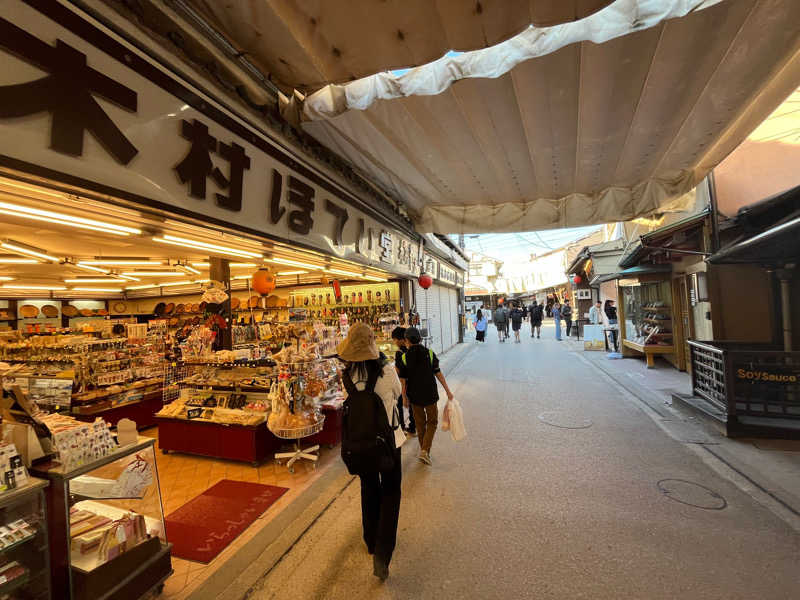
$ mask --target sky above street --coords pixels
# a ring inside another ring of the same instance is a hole
[[[478,252],[505,262],[517,262],[529,260],[531,254],[540,255],[583,237],[600,228],[600,225],[575,228],[515,233],[464,235],[466,251]],[[458,236],[451,236],[456,242]]]

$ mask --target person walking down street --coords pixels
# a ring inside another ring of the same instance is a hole
[[[405,338],[405,333],[406,329],[403,327],[396,327],[391,334],[392,340],[397,348],[395,355],[395,368],[399,377],[399,366],[402,362],[402,358],[408,348],[408,344]],[[416,429],[413,411],[408,410],[408,426],[406,426],[402,394],[401,392],[397,397],[397,404],[400,426],[407,436],[416,436]]]
[[[493,320],[495,325],[497,329],[499,341],[504,342],[505,341],[507,320],[505,309],[501,306],[498,306],[495,310],[493,314]]]
[[[510,336],[510,314],[511,312],[505,304],[503,308],[505,315],[505,339],[508,339]]]
[[[540,303],[532,308],[531,319],[531,337],[533,337],[535,332],[537,339],[540,339],[541,329],[541,325],[544,317],[545,311],[545,307],[543,302]]]
[[[608,321],[609,326],[614,326],[618,324],[617,309],[614,305],[616,303],[610,299],[606,299],[604,306],[604,311]],[[618,351],[618,340],[616,328],[613,328],[612,335],[612,339],[615,351]]]
[[[561,306],[561,316],[564,320],[566,324],[566,335],[568,339],[571,333],[572,325],[572,308],[570,304],[569,299],[565,299],[563,304]]]
[[[534,322],[536,311],[537,313],[538,305],[535,301],[529,306],[528,310],[528,314],[530,322],[531,328],[531,338],[535,337],[535,326]]]
[[[435,353],[422,345],[419,331],[413,327],[406,330],[405,335],[409,345],[400,365],[400,376],[405,407],[411,406],[414,413],[420,447],[419,460],[428,465],[432,465],[430,454],[433,440],[438,424],[438,409],[437,404],[439,399],[437,383],[437,378],[445,391],[449,400],[453,400],[453,395],[439,366],[439,360]]]
[[[554,321],[555,327],[555,339],[561,342],[561,321],[560,304],[557,302],[555,302],[552,307],[551,312]]]
[[[392,449],[391,469],[385,470],[368,470],[358,473],[361,484],[361,500],[363,537],[369,553],[373,555],[373,574],[384,582],[388,576],[388,568],[396,543],[398,521],[401,497],[401,485],[402,473],[400,448],[406,439],[400,427],[392,426],[397,423],[396,398],[401,393],[402,387],[394,367],[382,357],[376,345],[372,328],[365,323],[356,323],[350,329],[347,337],[337,348],[339,359],[345,363],[342,377],[348,390],[348,397],[369,390],[378,396],[382,402],[390,429],[394,429],[394,435],[390,442]],[[358,415],[351,412],[347,419],[357,419]],[[369,418],[374,420],[372,413]]]
[[[590,324],[596,325],[597,324],[601,324],[602,320],[602,302],[598,299],[595,304],[590,308],[589,313],[589,318]]]
[[[487,320],[483,315],[482,310],[478,309],[475,320],[474,324],[476,332],[476,342],[485,342],[485,338],[486,330],[488,325]]]
[[[520,331],[524,314],[522,309],[519,306],[515,305],[511,312],[510,317],[512,327],[515,337],[515,343],[520,343]]]

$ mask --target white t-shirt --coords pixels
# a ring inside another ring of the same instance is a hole
[[[397,413],[397,400],[402,392],[402,385],[399,379],[395,368],[391,363],[387,363],[383,369],[383,375],[377,379],[375,391],[383,401],[389,423],[398,425],[398,427],[395,431],[395,445],[398,449],[406,441],[406,437],[399,425],[399,415]],[[363,390],[366,386],[366,380],[353,381],[358,390]]]

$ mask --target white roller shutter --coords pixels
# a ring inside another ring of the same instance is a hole
[[[454,346],[459,340],[460,320],[460,316],[458,312],[458,305],[459,295],[458,291],[454,289],[450,289],[449,292],[451,299],[450,304],[452,308],[451,320],[453,336],[452,342]]]

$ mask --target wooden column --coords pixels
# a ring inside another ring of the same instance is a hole
[[[210,279],[216,281],[222,282],[229,297],[221,306],[220,314],[225,318],[228,323],[228,327],[222,331],[222,349],[232,350],[231,314],[230,293],[231,293],[230,272],[230,264],[228,260],[219,258],[210,257]]]

